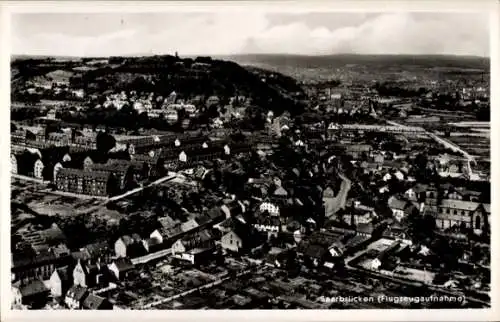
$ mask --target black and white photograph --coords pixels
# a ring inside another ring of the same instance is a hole
[[[10,310],[241,310],[492,309],[492,163],[490,87],[491,14],[487,11],[358,10],[354,11],[292,10],[232,6],[230,11],[206,1],[203,7],[119,12],[119,3],[111,3],[118,11],[18,12],[10,13],[10,117],[10,145],[3,154],[10,194],[10,257],[10,296]]]

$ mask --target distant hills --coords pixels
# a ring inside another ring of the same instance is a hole
[[[241,55],[236,55],[224,56],[223,58],[245,65],[256,65],[260,66],[267,65],[275,67],[287,67],[292,66],[298,68],[337,68],[349,65],[355,65],[376,66],[384,65],[389,66],[403,66],[407,65],[418,66],[424,68],[431,68],[442,67],[455,68],[478,69],[489,70],[490,62],[489,57],[469,56],[435,55],[371,55],[341,54],[318,56],[290,55],[279,54],[245,54]]]

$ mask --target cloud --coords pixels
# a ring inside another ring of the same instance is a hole
[[[98,36],[72,36],[61,33],[42,33],[34,35],[31,37],[21,39],[17,37],[14,38],[13,43],[14,52],[26,52],[31,54],[46,55],[58,55],[62,56],[69,55],[81,56],[92,55],[96,56],[101,55],[111,55],[117,52],[127,51],[131,41],[137,34],[136,30],[130,29],[128,30],[122,30]]]
[[[329,54],[337,53],[384,54],[444,54],[489,55],[488,17],[480,14],[430,13],[344,14],[334,13],[329,20],[327,14],[282,15],[251,11],[247,12],[232,12],[185,14],[175,13],[112,15],[82,16],[72,19],[66,15],[65,19],[48,18],[41,16],[37,19],[17,18],[12,50],[17,54],[100,56],[154,53],[161,54],[178,52],[182,55],[209,55],[247,53]]]
[[[318,27],[312,28],[301,22],[272,27],[261,34],[252,38],[252,47],[262,52],[308,54],[352,53],[369,54],[441,54],[488,55],[489,47],[488,19],[467,16],[457,17],[450,15],[443,15],[430,19],[422,18],[417,15],[408,13],[396,13],[392,14],[384,14],[371,18],[356,26],[344,27],[333,29],[326,27]]]

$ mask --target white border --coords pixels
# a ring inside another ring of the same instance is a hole
[[[0,69],[0,119],[4,126],[0,126],[0,146],[2,158],[0,170],[0,182],[2,189],[0,195],[0,204],[2,208],[0,225],[1,249],[1,320],[65,321],[94,319],[105,320],[163,320],[178,321],[205,319],[219,321],[252,320],[307,321],[357,320],[364,321],[403,320],[409,321],[436,320],[444,321],[495,320],[498,316],[498,293],[499,278],[497,268],[499,256],[497,246],[499,221],[496,217],[500,193],[493,181],[500,176],[496,167],[492,166],[492,258],[491,262],[492,274],[492,309],[472,310],[335,310],[321,311],[317,310],[271,311],[256,310],[248,311],[140,311],[11,311],[9,302],[10,286],[10,196],[9,153],[10,145],[9,106],[10,88],[4,84],[10,84],[10,14],[15,13],[44,12],[83,12],[87,13],[108,12],[152,12],[179,11],[186,12],[209,11],[256,11],[302,13],[314,11],[365,12],[429,11],[436,12],[490,12],[490,32],[492,131],[491,161],[495,166],[499,155],[496,142],[500,142],[500,129],[495,126],[500,115],[499,81],[499,24],[500,2],[492,0],[458,1],[437,0],[433,1],[381,1],[377,0],[365,1],[306,1],[236,1],[212,2],[204,1],[168,2],[76,1],[17,1],[0,1],[0,38],[1,42]]]

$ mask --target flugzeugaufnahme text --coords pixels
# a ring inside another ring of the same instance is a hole
[[[406,296],[392,296],[380,295],[378,296],[339,296],[327,297],[321,296],[318,300],[324,303],[375,303],[373,302],[382,303],[417,303],[442,302],[463,302],[465,297],[459,296],[416,296],[412,297]]]

